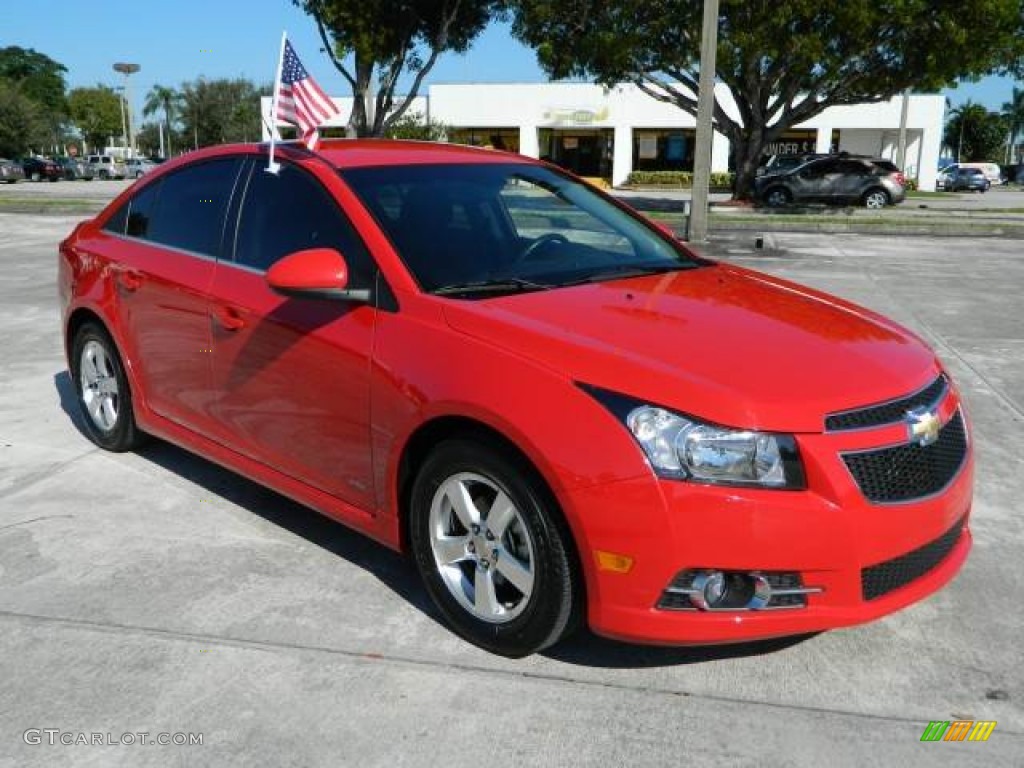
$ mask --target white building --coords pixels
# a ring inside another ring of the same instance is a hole
[[[628,83],[609,89],[587,83],[540,83],[536,84],[431,84],[425,97],[417,98],[411,110],[449,126],[449,141],[489,146],[552,160],[581,175],[607,177],[616,185],[624,184],[632,170],[692,170],[695,119],[680,109],[650,97]],[[896,159],[902,98],[897,97],[888,102],[829,108],[820,115],[789,130],[768,149],[768,154],[777,153],[845,151],[891,159]],[[910,95],[907,118],[906,175],[917,178],[922,189],[934,189],[945,109],[942,95]],[[715,132],[712,150],[712,171],[729,170],[729,141]],[[343,112],[330,125],[345,126],[351,109],[351,98],[334,99]],[[736,113],[727,88],[720,87],[717,97],[731,115]],[[269,113],[270,99],[264,99],[264,113]]]

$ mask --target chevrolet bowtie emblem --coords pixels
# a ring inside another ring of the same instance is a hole
[[[935,443],[938,439],[941,425],[937,410],[923,406],[906,411],[905,418],[910,442],[925,447]]]

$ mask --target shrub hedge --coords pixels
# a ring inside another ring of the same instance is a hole
[[[664,186],[684,188],[692,188],[693,178],[692,172],[684,171],[633,171],[628,178],[626,184],[640,186]],[[734,174],[726,172],[713,172],[710,181],[712,187],[731,189]]]

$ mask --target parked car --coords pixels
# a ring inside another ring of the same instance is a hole
[[[991,182],[981,169],[970,167],[960,167],[946,176],[945,188],[949,191],[974,191],[985,193],[991,186]]]
[[[109,155],[97,155],[88,155],[88,163],[92,168],[96,177],[103,179],[124,179],[126,176],[126,171],[124,163],[119,159]]]
[[[125,161],[125,173],[127,178],[141,178],[143,175],[157,167],[156,164],[145,158],[132,158]]]
[[[811,161],[790,170],[756,177],[755,194],[762,202],[774,208],[794,203],[816,202],[830,204],[862,204],[869,208],[879,209],[891,204],[902,202],[905,197],[904,176],[890,161],[843,155],[832,155]]]
[[[873,620],[929,596],[957,575],[971,547],[972,443],[957,388],[936,355],[917,335],[876,314],[812,289],[701,256],[622,203],[568,173],[519,155],[452,145],[375,141],[324,141],[317,151],[279,144],[280,172],[268,174],[266,145],[210,147],[167,162],[125,191],[59,245],[58,280],[68,365],[87,436],[105,450],[131,451],[149,434],[171,441],[294,498],[410,556],[440,614],[464,638],[496,653],[519,657],[555,643],[584,621],[599,635],[660,644],[728,642],[817,631]]]
[[[90,165],[84,161],[78,158],[65,156],[54,158],[53,162],[60,167],[64,179],[71,180],[81,179],[86,181],[94,179],[94,172]]]
[[[60,167],[55,163],[47,158],[39,157],[29,157],[21,160],[21,164],[26,177],[34,181],[48,180],[54,182],[62,178],[63,173]]]
[[[17,162],[8,159],[0,158],[0,181],[10,184],[14,183],[25,178],[24,170],[21,164]]]

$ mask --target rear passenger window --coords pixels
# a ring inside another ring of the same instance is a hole
[[[145,237],[153,242],[210,256],[219,255],[225,215],[240,164],[234,157],[207,162],[175,172],[163,178],[155,207],[146,212],[145,231]]]
[[[269,174],[260,166],[253,168],[243,202],[235,247],[235,262],[259,270],[265,270],[282,257],[296,251],[313,248],[333,248],[344,255],[349,271],[352,286],[368,286],[374,271],[373,262],[353,226],[318,180],[294,165],[283,163],[279,174]]]

